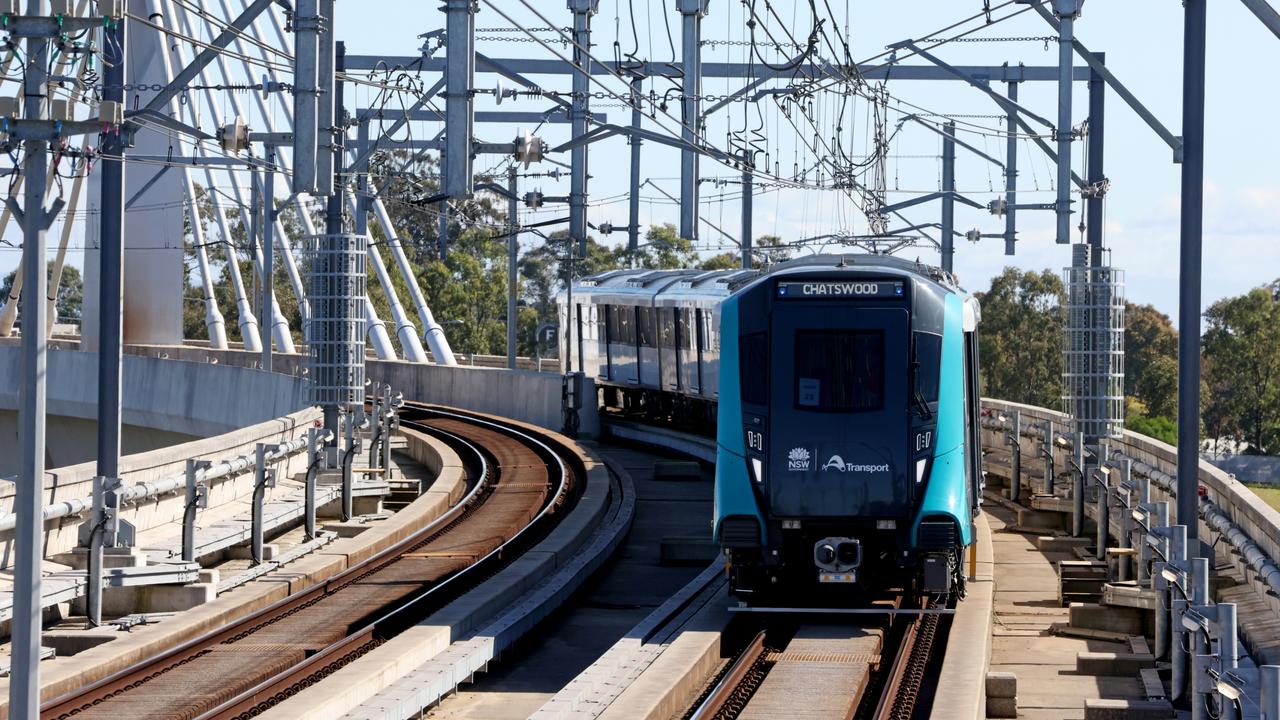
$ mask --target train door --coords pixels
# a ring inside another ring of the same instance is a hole
[[[603,359],[601,377],[608,380],[615,379],[613,363],[612,346],[616,341],[618,331],[617,322],[617,305],[604,305],[603,309],[604,317],[604,332],[600,342]]]
[[[720,341],[715,312],[703,309],[701,313],[701,320],[699,324],[701,361],[700,366],[702,394],[706,397],[718,397],[719,377]]]
[[[982,468],[982,458],[980,428],[980,404],[978,372],[978,335],[976,331],[968,331],[964,333],[965,399],[965,423],[966,475],[971,509],[975,515],[981,502],[981,494],[985,483]]]
[[[661,389],[666,390],[679,390],[678,360],[678,350],[676,324],[676,309],[671,307],[656,308],[658,321],[659,367],[661,378]]]
[[[865,302],[780,298],[775,300],[771,328],[770,404],[772,433],[768,493],[772,513],[778,517],[822,517],[843,516],[892,518],[905,517],[910,510],[911,462],[905,438],[908,434],[907,378],[909,314],[905,304],[898,307],[868,307]]]
[[[639,368],[639,384],[643,387],[657,389],[662,389],[658,364],[659,360],[656,309],[652,307],[637,307],[637,353]]]
[[[695,340],[694,322],[697,312],[694,308],[677,309],[676,333],[678,345],[679,379],[681,386],[686,392],[695,393],[700,392],[700,385],[698,379],[698,362],[699,358]]]

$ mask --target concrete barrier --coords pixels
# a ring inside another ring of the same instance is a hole
[[[128,425],[161,429],[190,436],[211,437],[298,411],[307,406],[307,389],[304,379],[210,362],[202,358],[192,358],[193,362],[171,362],[157,354],[153,356],[125,356],[122,366],[123,422]],[[49,415],[95,420],[97,415],[97,354],[57,348],[48,354],[47,406]],[[18,378],[21,362],[20,347],[12,342],[0,343],[0,377]],[[18,383],[0,385],[0,409],[17,410],[20,400]]]
[[[1213,504],[1275,564],[1280,557],[1280,513],[1223,470],[1202,459],[1199,464],[1199,484],[1203,489],[1205,500]],[[1120,438],[1108,441],[1111,447],[1134,459],[1176,478],[1177,467],[1176,448],[1152,438],[1125,430]],[[1230,545],[1224,542],[1217,546],[1218,561],[1232,564],[1245,579],[1258,599],[1276,616],[1280,616],[1280,600],[1265,580],[1250,568],[1248,557],[1229,551]],[[1014,410],[1020,412],[1024,429],[1029,424],[1052,420],[1060,431],[1070,429],[1069,418],[1066,414],[1037,407],[983,398],[983,408],[1010,415]],[[1023,468],[1039,468],[1032,439],[1022,437]],[[1152,501],[1170,501],[1171,516],[1176,516],[1176,498],[1153,482],[1151,486]],[[983,428],[984,446],[1001,447],[1003,432]],[[1220,534],[1198,517],[1201,539],[1210,543]],[[1060,450],[1055,462],[1056,468],[1063,469],[1069,452]],[[1241,630],[1252,643],[1250,622],[1242,615]],[[1251,631],[1266,636],[1273,631],[1255,628]],[[1170,522],[1181,523],[1187,519],[1172,517]]]
[[[258,442],[277,443],[302,435],[321,416],[319,410],[310,408],[279,418],[258,423],[213,437],[121,458],[121,476],[126,484],[154,481],[183,474],[187,458],[215,460],[253,453]],[[91,496],[96,463],[90,462],[48,471],[44,484],[44,505]],[[142,532],[172,522],[180,522],[184,506],[184,496],[181,491],[169,495],[127,505],[121,516]],[[71,551],[77,544],[77,528],[84,519],[77,514],[47,521],[45,525],[45,556]],[[252,493],[253,474],[251,470],[213,483],[209,490],[209,505],[214,508]],[[0,480],[0,511],[12,513],[15,497],[15,483],[11,480]],[[305,471],[306,454],[299,452],[277,466],[282,474],[291,475]],[[0,532],[0,568],[7,568],[11,564],[13,531]]]
[[[471,410],[529,423],[558,432],[562,427],[561,402],[562,386],[560,373],[463,365],[449,366],[369,359],[366,363],[366,377],[376,382],[389,383],[395,391],[417,401]],[[220,364],[256,368],[261,355],[240,350],[215,350],[198,346],[129,346],[126,351],[135,354],[204,363],[215,361]],[[583,393],[584,405],[580,413],[580,433],[587,436],[596,436],[601,428],[594,400],[596,394],[593,380],[587,377]],[[276,373],[302,377],[305,355],[274,355],[273,366]]]

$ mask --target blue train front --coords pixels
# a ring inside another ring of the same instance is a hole
[[[721,344],[714,533],[728,560],[732,589],[741,601],[754,605],[794,603],[822,585],[835,592],[875,591],[895,586],[926,594],[946,595],[963,590],[962,550],[970,544],[982,486],[978,417],[977,301],[961,291],[950,276],[936,268],[879,256],[819,256],[784,264],[734,293],[718,305]]]

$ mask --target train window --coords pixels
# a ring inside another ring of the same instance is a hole
[[[634,344],[634,310],[628,306],[610,306],[613,324],[609,338],[610,344]]]
[[[705,351],[709,349],[706,332],[709,313],[700,309],[695,312],[697,312],[696,327],[697,325],[697,347]]]
[[[939,395],[942,337],[933,333],[915,332],[915,390],[926,403],[933,403],[938,401]]]
[[[884,333],[877,330],[863,331],[800,330],[795,334],[795,404],[797,409],[806,410],[859,412],[882,409],[884,401],[885,383]]]
[[[768,394],[768,346],[766,333],[753,333],[741,337],[740,350],[741,398],[743,402],[766,406]]]
[[[659,330],[659,347],[675,349],[675,321],[673,308],[658,308]]]
[[[637,311],[637,332],[639,345],[642,347],[647,347],[651,348],[656,347],[656,330],[655,313],[654,308],[639,308]]]
[[[690,350],[694,349],[694,347],[690,324],[690,316],[694,311],[690,309],[678,310],[676,310],[677,317],[678,333],[680,345],[685,349]]]
[[[606,343],[613,343],[617,342],[618,336],[618,319],[617,306],[611,305],[605,306],[605,336]]]

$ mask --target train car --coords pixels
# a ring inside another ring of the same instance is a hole
[[[961,554],[971,540],[983,482],[978,436],[978,303],[941,269],[884,256],[813,256],[779,265],[768,271],[618,270],[583,279],[573,287],[573,331],[564,335],[561,355],[595,380],[602,409],[708,429],[718,435],[713,535],[725,553],[735,594],[746,604],[797,601],[811,585],[860,592],[895,585],[943,595],[962,590]],[[560,295],[561,325],[567,328],[566,295]]]
[[[719,304],[739,287],[758,276],[756,271],[646,270],[616,270],[592,276],[575,283],[572,298],[574,307],[573,332],[565,335],[561,358],[571,352],[578,369],[595,380],[601,407],[634,416],[714,429],[714,404],[718,396],[720,337],[714,313]],[[561,327],[567,327],[566,294],[559,297]]]
[[[979,436],[977,302],[940,269],[882,256],[817,256],[787,263],[736,292],[720,304],[721,353],[714,535],[727,557],[733,593],[749,606],[798,601],[826,586],[833,592],[856,593],[894,586],[940,597],[963,592],[962,551],[971,541],[983,483]]]

